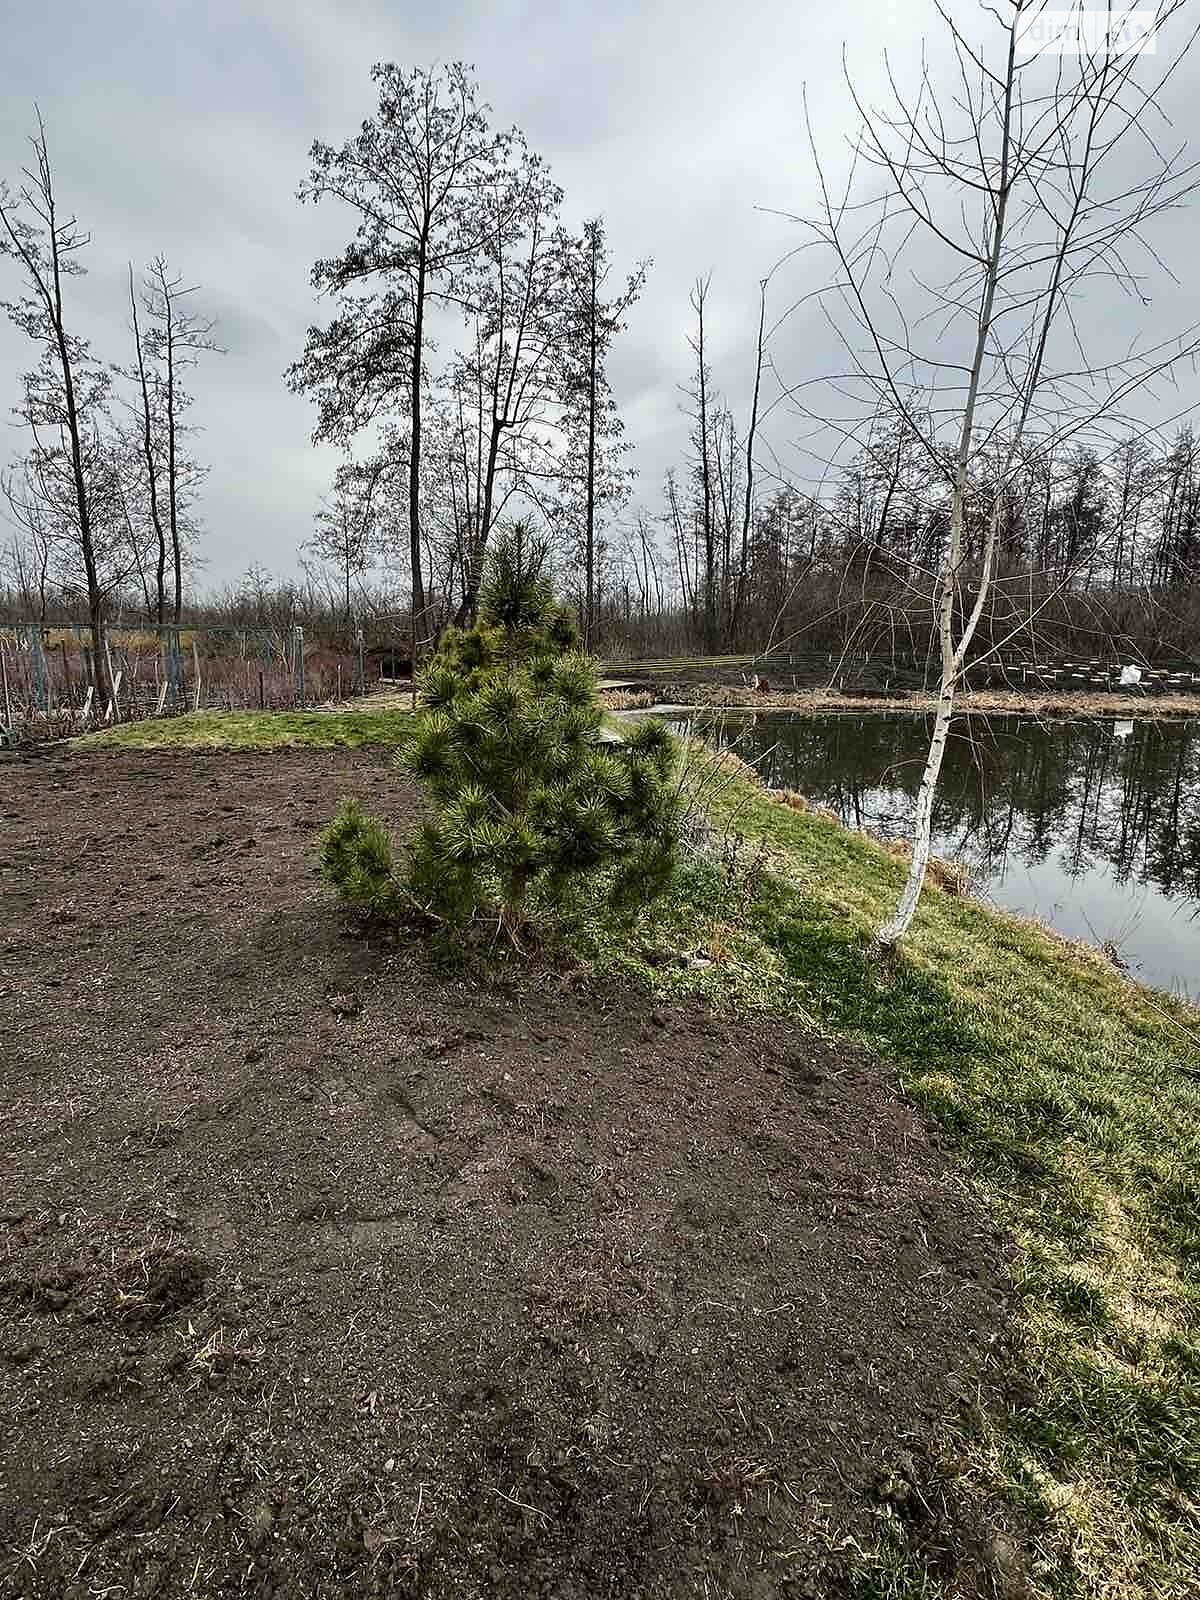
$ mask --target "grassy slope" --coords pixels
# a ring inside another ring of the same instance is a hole
[[[735,775],[712,804],[768,855],[770,871],[729,877],[714,867],[692,867],[633,947],[596,931],[601,964],[641,977],[658,989],[701,989],[722,1002],[783,1009],[829,1032],[859,1038],[897,1061],[905,1087],[960,1142],[979,1191],[1019,1241],[1024,1323],[1022,1365],[1009,1412],[981,1420],[970,1473],[1032,1517],[1035,1592],[1054,1595],[1188,1597],[1200,1592],[1200,1020],[1195,1012],[1127,982],[1098,960],[1033,927],[928,889],[900,961],[885,973],[871,957],[870,935],[899,893],[904,868],[879,847],[825,819],[796,813]],[[399,720],[388,713],[201,716],[132,725],[85,742],[136,748],[394,744]],[[861,1595],[903,1597],[942,1592],[898,1557],[881,1555],[862,1575]],[[707,965],[663,967],[662,949],[703,958]]]
[[[80,747],[123,749],[219,749],[242,750],[305,746],[317,748],[355,748],[366,745],[392,745],[398,742],[405,712],[391,711],[318,712],[199,712],[171,718],[143,720],[92,733],[78,741]]]
[[[1025,1322],[1023,1362],[1011,1411],[985,1420],[974,1466],[981,1479],[1033,1517],[1036,1591],[1057,1596],[1196,1596],[1200,1586],[1200,1014],[1123,979],[1088,952],[966,900],[928,889],[899,963],[885,972],[872,955],[870,935],[896,903],[905,869],[879,847],[823,818],[795,813],[736,777],[718,801],[748,839],[770,850],[771,871],[737,903],[712,869],[695,869],[667,912],[667,936],[715,965],[665,980],[776,1009],[781,1005],[833,1032],[861,1039],[898,1062],[905,1087],[961,1144],[981,1193],[1018,1239]],[[889,1567],[861,1592],[896,1596],[943,1592]]]

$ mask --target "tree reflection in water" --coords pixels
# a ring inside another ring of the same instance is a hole
[[[1160,986],[1200,996],[1200,722],[1042,721],[1029,717],[961,718],[952,731],[934,815],[935,851],[968,865],[980,893],[1004,906],[1039,916],[1072,937],[1112,943],[1138,976]],[[713,743],[736,747],[772,787],[792,788],[835,811],[846,824],[901,838],[909,831],[929,733],[928,719],[897,713],[811,715],[765,712],[695,724]]]

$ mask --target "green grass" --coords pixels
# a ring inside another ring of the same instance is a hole
[[[79,747],[133,750],[261,750],[290,747],[325,748],[356,748],[366,745],[393,746],[399,741],[407,713],[401,710],[345,712],[201,712],[169,718],[151,718],[99,731],[78,740]]]
[[[875,844],[822,817],[794,812],[735,774],[716,803],[751,843],[769,853],[770,871],[732,880],[713,867],[692,867],[637,949],[601,946],[600,961],[661,988],[700,989],[727,1003],[784,1010],[833,1034],[862,1041],[897,1062],[903,1088],[955,1138],[986,1206],[1018,1241],[1022,1331],[1018,1396],[1003,1413],[980,1420],[974,1448],[974,1479],[1031,1521],[1032,1593],[1057,1597],[1145,1595],[1177,1600],[1200,1594],[1200,1013],[1128,982],[1097,957],[1042,930],[929,888],[900,957],[887,971],[875,957],[871,937],[899,896],[905,867]],[[711,962],[712,966],[664,968],[656,944]]]

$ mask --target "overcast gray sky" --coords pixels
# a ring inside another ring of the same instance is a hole
[[[294,197],[314,137],[340,144],[375,107],[368,69],[380,58],[415,65],[459,57],[473,63],[498,125],[519,124],[565,189],[569,222],[603,212],[620,268],[649,255],[655,264],[613,362],[612,375],[640,472],[639,497],[656,508],[663,470],[681,455],[687,437],[678,386],[688,375],[689,284],[712,271],[710,345],[718,384],[740,403],[749,380],[758,281],[799,236],[769,210],[810,211],[815,195],[800,98],[805,87],[820,139],[832,149],[853,128],[840,71],[843,46],[869,95],[880,88],[882,51],[911,68],[936,15],[926,0],[834,6],[783,0],[670,0],[465,3],[453,0],[110,0],[6,1],[0,69],[0,175],[16,178],[37,100],[44,115],[61,198],[93,232],[89,278],[71,285],[75,322],[105,360],[128,359],[124,272],[161,251],[201,291],[196,305],[217,318],[226,356],[208,358],[192,380],[210,475],[202,500],[208,585],[234,578],[253,561],[289,571],[335,459],[311,446],[312,407],[286,391],[281,377],[319,311],[307,281],[312,258],[346,239],[346,217],[330,205],[301,208]],[[0,330],[0,458],[22,446],[8,418],[29,349],[7,323]],[[814,310],[791,324],[778,356],[793,374],[828,341]],[[1198,314],[1191,277],[1160,312],[1170,325]],[[1180,107],[1200,88],[1195,61],[1175,86]],[[803,286],[797,267],[779,281],[781,298]],[[14,287],[10,263],[0,262],[0,296]]]

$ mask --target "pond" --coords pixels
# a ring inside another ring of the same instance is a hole
[[[1135,977],[1158,987],[1200,999],[1200,719],[1181,722],[1076,720],[1049,722],[1016,716],[957,719],[948,745],[934,820],[934,852],[967,866],[979,897],[1038,918],[1070,937],[1113,949]],[[894,713],[808,715],[763,712],[688,718],[697,732],[753,762],[770,787],[792,788],[833,810],[845,824],[891,838],[908,836],[930,731],[928,718]]]

